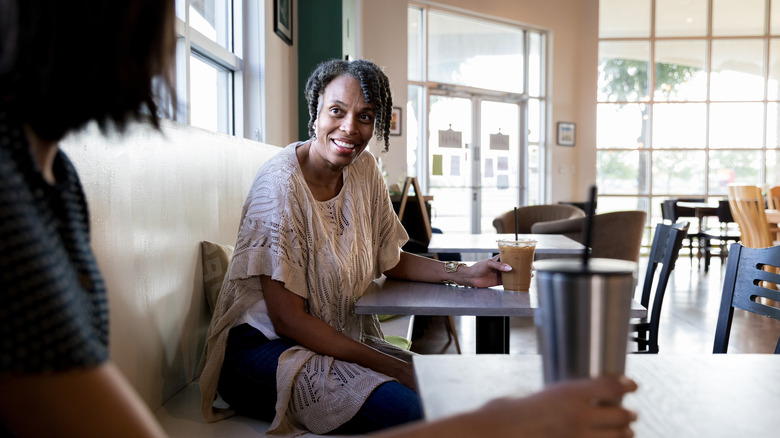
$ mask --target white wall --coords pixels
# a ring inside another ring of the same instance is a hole
[[[265,0],[265,48],[265,60],[264,65],[265,71],[258,73],[264,76],[264,88],[263,93],[265,100],[264,116],[265,120],[265,135],[263,142],[276,145],[286,145],[298,140],[297,128],[298,112],[298,56],[297,52],[298,38],[298,15],[297,10],[293,10],[293,45],[289,46],[280,37],[275,34],[273,24],[273,1]],[[297,1],[292,4],[297,8]]]
[[[587,200],[587,187],[595,182],[596,172],[595,129],[596,117],[597,43],[598,0],[440,0],[438,4],[511,20],[550,30],[552,35],[550,52],[552,56],[549,91],[552,103],[549,114],[548,150],[549,202]],[[362,57],[373,60],[385,68],[393,88],[395,105],[404,107],[407,95],[406,84],[407,60],[406,56],[407,0],[362,0]],[[382,156],[390,183],[406,175],[406,135],[400,137],[393,137],[389,153]],[[555,126],[558,121],[575,122],[577,127],[576,147],[572,148],[555,146]],[[372,146],[372,152],[377,153],[378,146]]]
[[[361,57],[372,61],[383,68],[390,82],[395,107],[401,107],[406,117],[407,87],[407,2],[403,0],[362,0],[360,8],[362,15]],[[372,141],[370,148],[374,155],[381,158],[388,177],[388,184],[401,181],[406,175],[406,132],[402,129],[402,136],[391,136],[388,153],[382,153],[385,144]]]

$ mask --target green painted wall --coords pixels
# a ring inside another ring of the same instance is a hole
[[[309,138],[307,125],[309,119],[308,108],[304,93],[305,83],[311,73],[319,63],[329,59],[340,58],[342,54],[342,0],[298,0],[298,46],[299,122],[298,131],[300,140]]]

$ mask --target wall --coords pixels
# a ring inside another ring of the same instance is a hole
[[[265,105],[263,112],[265,120],[264,143],[279,145],[286,145],[298,140],[298,66],[297,45],[299,41],[298,36],[298,12],[296,8],[293,12],[293,45],[289,46],[280,37],[275,34],[273,24],[273,1],[265,0],[264,14],[265,32],[264,36],[265,42],[265,55],[264,70],[256,73],[264,79],[262,92]],[[297,2],[293,2],[293,7],[297,6]]]
[[[305,11],[305,14],[299,14],[300,29],[298,33],[299,38],[298,51],[298,122],[298,139],[309,139],[308,128],[309,113],[304,91],[308,77],[320,63],[327,60],[343,58],[342,53],[342,13],[341,0],[298,0],[297,5],[299,11]]]
[[[407,91],[407,2],[402,0],[363,0],[361,4],[362,35],[361,40],[361,57],[372,61],[383,68],[390,82],[395,107],[401,107],[406,113]],[[402,136],[390,136],[389,152],[384,153],[384,143],[372,142],[369,149],[376,157],[380,157],[388,176],[388,183],[401,182],[406,175],[406,132],[402,128]]]
[[[565,201],[582,201],[587,199],[588,186],[596,181],[596,153],[595,149],[596,127],[597,43],[598,0],[479,0],[441,0],[436,3],[482,14],[516,21],[551,31],[549,52],[552,56],[549,92],[552,104],[549,110],[548,153],[548,200],[552,202]],[[363,23],[361,57],[373,60],[385,68],[393,87],[396,106],[405,106],[407,61],[406,54],[407,0],[363,0],[361,4]],[[392,137],[390,152],[382,156],[391,183],[406,174],[406,136]],[[577,128],[576,146],[572,148],[555,145],[555,126],[558,121],[575,121]],[[372,152],[378,153],[377,147],[372,145]]]

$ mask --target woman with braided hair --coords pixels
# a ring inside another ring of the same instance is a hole
[[[374,157],[366,149],[375,131],[387,150],[392,103],[388,79],[379,67],[367,60],[332,60],[319,65],[307,81],[305,90],[310,116],[308,126],[311,139],[291,144],[261,167],[245,203],[236,245],[208,335],[201,379],[204,417],[212,421],[234,412],[273,420],[272,434],[293,434],[305,430],[320,433],[364,433],[423,418],[419,398],[416,393],[410,353],[385,342],[376,316],[354,314],[354,302],[372,281],[385,273],[388,277],[441,283],[444,279],[479,288],[500,284],[500,271],[509,266],[489,259],[449,274],[441,262],[401,251],[408,236],[393,210],[387,189]],[[216,391],[232,407],[229,412],[213,406]]]
[[[361,434],[412,422],[423,417],[415,385],[410,353],[385,342],[376,315],[355,315],[354,303],[372,280],[381,276],[428,282],[449,281],[478,288],[500,284],[500,271],[512,268],[491,258],[450,272],[441,262],[401,251],[408,237],[391,206],[387,188],[373,156],[366,148],[375,131],[387,150],[392,101],[387,76],[372,62],[332,60],[319,65],[307,81],[305,91],[310,115],[308,140],[289,145],[260,168],[245,203],[234,253],[209,328],[201,371],[202,414],[212,422],[236,412],[272,421],[268,435],[295,436],[308,431],[316,433]],[[379,433],[384,438],[439,436],[631,436],[629,424],[637,417],[618,405],[620,398],[637,387],[625,377],[564,383],[529,397],[496,400],[473,412],[431,423],[419,422]],[[230,407],[215,402],[217,392]]]

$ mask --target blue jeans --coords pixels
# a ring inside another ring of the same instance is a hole
[[[276,371],[280,355],[296,343],[284,338],[270,341],[259,331],[247,324],[242,324],[230,330],[218,388],[219,395],[240,414],[257,418],[271,422],[275,414],[276,394]],[[422,419],[422,409],[419,397],[415,392],[395,381],[383,383],[375,389],[355,416],[332,432],[338,434],[362,434]]]

